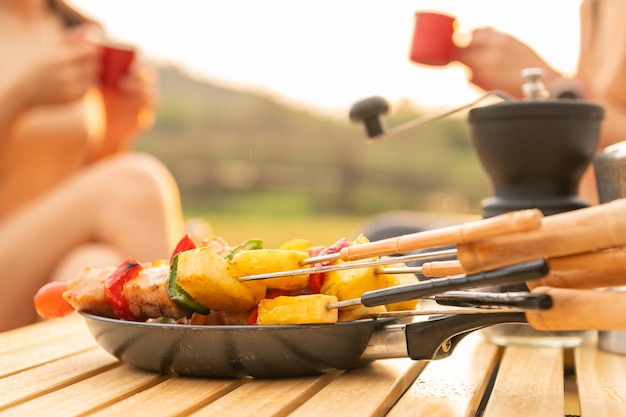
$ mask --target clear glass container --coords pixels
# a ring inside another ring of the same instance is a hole
[[[500,324],[483,329],[482,332],[486,339],[495,344],[503,346],[517,345],[543,347],[566,348],[571,348],[579,346],[593,339],[596,333],[592,331],[542,331],[536,330],[527,324]]]
[[[482,330],[483,334],[488,341],[501,346],[519,345],[543,347],[568,348],[577,347],[594,338],[597,332],[591,331],[542,331],[532,328],[529,324],[519,323],[508,323],[491,326]],[[499,292],[522,291],[528,291],[527,287],[523,284],[489,287],[482,288],[485,291]]]

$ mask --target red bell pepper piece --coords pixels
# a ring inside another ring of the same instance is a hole
[[[197,247],[195,243],[190,237],[187,233],[177,244],[171,255],[170,260],[170,266],[172,262],[172,261],[177,254],[184,251],[194,249]]]
[[[143,268],[139,262],[133,258],[129,257],[118,266],[105,280],[105,294],[107,301],[117,316],[123,320],[128,320],[137,321],[137,318],[130,309],[129,304],[123,294],[123,288],[125,283],[136,277]]]
[[[316,254],[311,254],[311,256],[324,255],[336,253],[340,252],[343,248],[349,246],[350,242],[346,238],[342,238],[335,243],[331,246],[327,248],[323,249]],[[320,293],[322,287],[324,283],[325,277],[325,273],[316,273],[310,274],[309,281],[309,286],[310,290],[314,293]],[[323,266],[328,265],[332,262],[327,261],[327,262],[318,263],[314,266]]]
[[[258,311],[258,307],[254,307],[250,312],[247,321],[246,325],[257,325]]]
[[[310,274],[308,286],[313,293],[318,294],[321,292],[321,287],[323,286],[324,280],[325,278],[324,273],[316,273],[314,274]]]

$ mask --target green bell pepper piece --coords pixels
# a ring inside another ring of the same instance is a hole
[[[173,258],[170,267],[168,285],[168,293],[170,298],[186,309],[190,311],[205,315],[210,313],[210,309],[196,302],[176,281],[176,274],[179,254],[176,254]]]

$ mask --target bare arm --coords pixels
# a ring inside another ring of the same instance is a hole
[[[512,36],[502,33],[490,28],[480,28],[473,31],[471,41],[467,46],[456,49],[455,59],[465,65],[470,72],[469,79],[471,83],[487,91],[498,89],[514,97],[521,98],[523,94],[521,89],[523,82],[521,74],[521,69],[534,67],[543,69],[544,75],[542,80],[547,84],[562,76],[530,47]]]
[[[8,134],[12,126],[26,107],[22,94],[20,94],[20,89],[17,83],[14,83],[9,80],[3,80],[5,81],[0,87],[0,102],[4,104],[0,108],[0,153],[6,141]]]
[[[3,104],[0,108],[0,146],[4,143],[12,126],[19,121],[20,116],[29,109],[39,106],[68,103],[78,99],[83,96],[93,83],[98,72],[97,49],[83,39],[83,31],[72,31],[62,38],[60,42],[50,48],[45,55],[39,57],[23,67],[6,72],[0,81],[0,100]]]

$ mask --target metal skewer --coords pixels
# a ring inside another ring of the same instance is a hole
[[[293,276],[328,272],[333,271],[372,267],[402,262],[406,262],[429,259],[441,259],[456,255],[456,249],[424,252],[399,256],[395,256],[385,257],[370,261],[356,262],[348,262],[329,265],[320,265],[299,269],[244,276],[237,278],[240,282]]]
[[[366,243],[344,247],[339,252],[310,257],[301,261],[301,265],[330,262],[335,260],[354,261],[361,259],[405,253],[409,253],[430,248],[439,248],[497,236],[539,229],[542,224],[543,216],[542,212],[536,209],[527,209],[514,212],[506,213],[486,219],[481,219],[460,224],[403,235]]]
[[[432,279],[415,283],[366,292],[359,298],[348,299],[326,304],[328,309],[340,308],[363,305],[368,307],[422,298],[439,294],[449,291],[482,286],[501,285],[518,283],[545,276],[550,271],[546,260],[535,260],[505,267],[495,270],[468,275],[459,275]]]
[[[443,315],[452,314],[490,314],[507,312],[505,313],[522,313],[529,310],[518,308],[497,307],[491,308],[464,308],[445,309],[419,310],[409,310],[389,311],[376,313],[366,314],[359,318],[387,318],[400,317],[423,316]]]
[[[466,272],[458,259],[452,260],[439,260],[424,262],[419,266],[414,267],[402,266],[386,267],[388,266],[379,267],[376,272],[382,274],[403,274],[408,273],[419,274],[425,277],[431,278],[434,277],[439,277],[463,274]]]

